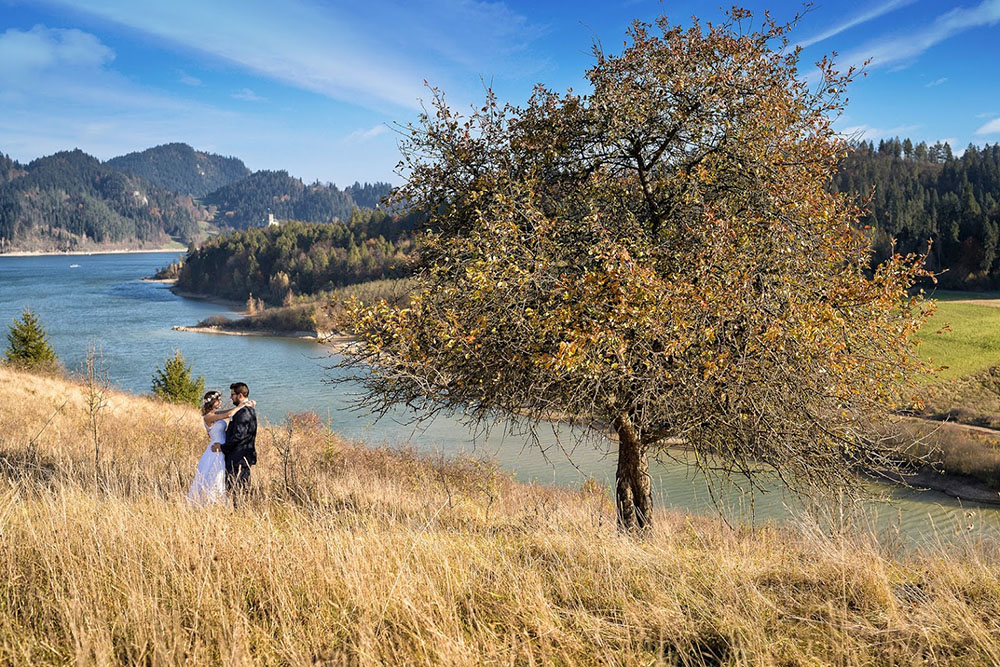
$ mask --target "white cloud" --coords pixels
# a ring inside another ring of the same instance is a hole
[[[898,64],[912,64],[919,55],[940,42],[966,30],[987,25],[994,25],[1000,21],[1000,0],[983,0],[978,5],[968,8],[958,7],[938,16],[926,27],[874,41],[843,56],[837,60],[846,65],[859,65],[871,58],[870,69]]]
[[[518,59],[531,61],[525,46],[542,33],[504,3],[475,0],[437,0],[421,3],[387,0],[376,3],[326,3],[319,0],[260,0],[254,3],[243,0],[177,0],[144,4],[139,12],[132,0],[47,0],[52,4],[72,8],[228,61],[275,80],[339,100],[381,111],[391,108],[420,109],[419,100],[428,96],[424,86],[424,78],[453,92],[460,86],[471,93],[480,74],[487,76],[528,68]],[[398,26],[387,39],[386,26]]]
[[[232,94],[232,98],[240,100],[254,102],[266,101],[266,99],[258,95],[251,89],[246,87]]]
[[[983,135],[1000,133],[1000,118],[994,118],[994,119],[986,123],[976,130],[976,135]]]
[[[928,88],[935,87],[941,85],[948,81],[948,77],[943,77],[924,85]]]
[[[367,129],[360,129],[351,133],[344,138],[345,143],[362,143],[385,133],[389,130],[388,126],[384,124],[379,124]]]
[[[97,36],[75,29],[54,29],[37,25],[30,30],[23,31],[12,28],[0,35],[0,76],[7,80],[33,75],[38,72],[54,68],[99,68],[114,59],[115,55],[112,49],[101,43]]]
[[[879,17],[901,7],[911,4],[917,0],[890,0],[890,1],[874,7],[814,36],[798,42],[797,46],[804,48],[823,41],[840,33]]]
[[[986,112],[982,113],[976,114],[976,118],[992,118],[998,116],[999,114],[995,112]]]

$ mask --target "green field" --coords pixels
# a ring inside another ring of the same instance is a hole
[[[938,309],[917,336],[921,343],[919,349],[920,356],[929,361],[936,367],[945,367],[937,373],[936,382],[970,375],[1000,364],[1000,293],[943,292],[938,290],[932,297],[938,301]]]

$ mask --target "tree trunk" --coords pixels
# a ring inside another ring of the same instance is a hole
[[[619,438],[619,453],[616,477],[616,496],[617,518],[619,530],[623,532],[646,532],[652,528],[652,504],[651,487],[646,448],[641,443],[628,415],[623,413],[614,421]]]

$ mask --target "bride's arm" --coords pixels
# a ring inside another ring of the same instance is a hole
[[[247,400],[239,405],[224,411],[217,411],[204,415],[205,424],[210,425],[220,420],[231,418],[237,412],[245,406],[255,407],[255,401],[251,400]]]

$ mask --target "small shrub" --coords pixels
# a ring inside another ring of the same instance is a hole
[[[14,320],[10,327],[7,335],[9,346],[4,352],[8,362],[18,366],[48,370],[55,370],[58,365],[58,360],[53,349],[49,343],[47,335],[37,315],[25,307],[20,320]]]
[[[204,391],[205,383],[203,375],[195,379],[191,375],[192,366],[186,362],[179,350],[175,350],[174,356],[166,360],[163,369],[157,369],[152,381],[152,387],[154,394],[173,402],[197,406]]]

